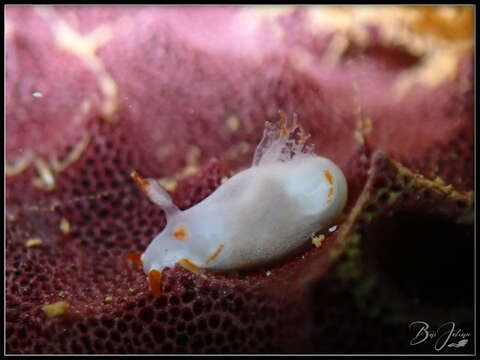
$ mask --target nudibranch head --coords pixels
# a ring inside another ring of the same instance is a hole
[[[341,169],[329,159],[315,155],[312,146],[305,143],[308,137],[295,120],[289,128],[282,113],[280,124],[266,123],[264,135],[255,152],[252,166],[230,178],[208,197],[189,209],[181,211],[174,205],[166,191],[153,179],[143,179],[135,172],[131,175],[152,201],[165,209],[167,224],[163,231],[155,237],[141,257],[145,274],[155,274],[155,278],[161,278],[155,271],[160,274],[165,267],[172,267],[177,263],[194,272],[210,269],[220,271],[238,270],[268,264],[296,251],[308,244],[310,235],[329,227],[341,213],[347,201],[347,184]]]

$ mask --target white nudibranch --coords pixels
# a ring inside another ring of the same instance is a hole
[[[250,268],[267,264],[312,246],[309,240],[313,233],[326,229],[333,224],[344,208],[347,198],[347,184],[341,169],[329,159],[315,155],[312,146],[304,144],[308,137],[295,120],[289,129],[282,113],[280,124],[266,123],[263,137],[256,149],[251,167],[234,175],[213,192],[210,196],[191,208],[182,211],[176,207],[165,189],[155,179],[143,179],[134,171],[131,175],[150,199],[164,210],[167,222],[166,227],[153,240],[141,256],[141,262],[154,293],[160,291],[162,270],[166,267],[172,267],[177,263],[196,273],[203,270],[228,271]]]

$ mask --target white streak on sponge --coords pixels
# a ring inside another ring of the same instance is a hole
[[[167,224],[163,231],[155,237],[141,257],[146,275],[153,269],[161,272],[166,267],[173,267],[176,263],[193,265],[197,268],[221,271],[230,271],[265,265],[307,248],[311,234],[329,228],[342,211],[347,201],[347,184],[341,169],[329,159],[315,155],[312,146],[304,144],[308,137],[296,121],[288,130],[283,114],[280,124],[267,123],[263,137],[256,150],[251,167],[237,174],[226,181],[210,196],[191,208],[181,211],[174,205],[166,191],[154,179],[142,179],[136,172],[132,175],[147,195],[166,212]]]

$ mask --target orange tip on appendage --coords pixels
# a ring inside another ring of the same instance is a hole
[[[141,254],[139,253],[125,253],[124,256],[125,258],[133,263],[140,265],[143,265],[141,258]]]
[[[158,296],[162,294],[162,276],[160,271],[153,269],[149,272],[148,276],[150,288],[152,292],[155,296]]]

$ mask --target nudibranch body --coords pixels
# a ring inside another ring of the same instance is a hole
[[[226,181],[208,197],[191,208],[181,211],[174,205],[166,191],[153,179],[143,179],[134,171],[133,177],[148,196],[165,211],[167,224],[163,231],[155,237],[141,257],[144,270],[149,277],[158,276],[165,267],[173,267],[177,262],[194,271],[204,269],[227,271],[249,268],[270,263],[305,247],[312,233],[322,230],[332,224],[344,208],[347,197],[347,185],[342,171],[329,159],[315,155],[310,147],[305,145],[306,136],[303,129],[295,123],[287,130],[283,114],[281,124],[271,124],[267,122],[263,138],[257,147],[251,167],[238,173]]]

